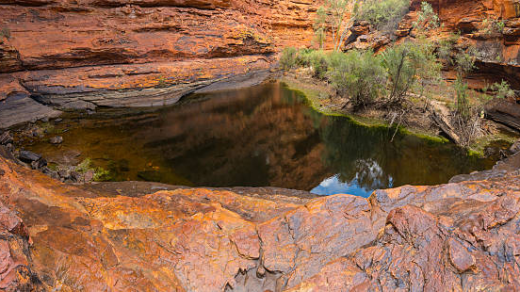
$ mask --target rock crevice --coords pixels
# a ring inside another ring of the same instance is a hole
[[[2,159],[0,165],[2,176],[0,183],[0,226],[3,230],[0,247],[5,266],[2,285],[9,292],[17,289],[38,290],[64,289],[94,291],[107,290],[216,291],[323,291],[356,289],[363,291],[406,289],[433,291],[441,289],[466,291],[483,287],[488,289],[513,290],[519,287],[518,253],[516,244],[520,219],[520,177],[512,175],[481,181],[469,181],[429,187],[405,187],[376,191],[369,200],[348,195],[282,200],[277,197],[240,195],[232,191],[182,188],[129,197],[104,193],[102,187],[95,192],[78,187],[62,184],[45,176]]]

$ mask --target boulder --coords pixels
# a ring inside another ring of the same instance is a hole
[[[30,151],[23,150],[19,152],[18,158],[22,161],[27,163],[31,163],[40,159],[41,159],[41,155],[35,153]]]
[[[510,127],[516,130],[520,131],[520,105],[514,102],[508,101],[506,100],[494,99],[488,103],[485,108],[487,116],[491,119],[495,121]]]

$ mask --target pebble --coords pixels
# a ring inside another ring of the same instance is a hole
[[[57,136],[50,138],[49,142],[52,144],[61,144],[63,141],[63,137],[61,136]]]

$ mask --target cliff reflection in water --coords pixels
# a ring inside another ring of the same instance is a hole
[[[60,151],[71,149],[82,151],[82,158],[89,157],[98,165],[108,169],[114,174],[116,180],[152,180],[166,183],[199,186],[271,186],[309,190],[319,194],[349,193],[366,196],[374,189],[407,184],[432,184],[445,183],[454,175],[482,169],[490,166],[494,162],[467,157],[462,150],[447,144],[435,144],[410,136],[398,135],[390,142],[393,132],[385,129],[361,127],[346,118],[325,116],[309,108],[299,94],[286,88],[282,83],[272,83],[245,89],[204,95],[192,96],[181,104],[160,111],[128,115],[124,118],[113,116],[110,111],[80,119],[70,117],[66,122],[70,130],[62,135],[65,141]],[[56,149],[45,144],[36,144],[32,148],[48,156],[56,155]]]

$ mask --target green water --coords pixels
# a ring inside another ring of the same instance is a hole
[[[65,139],[62,145],[55,146],[42,139],[24,147],[40,153],[50,161],[74,160],[78,162],[89,157],[96,166],[109,170],[113,180],[147,180],[179,185],[224,187],[229,186],[273,186],[306,190],[325,195],[343,193],[367,196],[375,189],[400,186],[406,184],[433,184],[446,183],[453,175],[491,168],[495,161],[468,156],[465,151],[449,143],[438,143],[399,133],[392,141],[393,130],[358,126],[346,118],[324,116],[307,106],[303,97],[280,83],[271,83],[250,88],[190,97],[180,104],[159,110],[104,110],[92,115],[66,114],[61,123],[56,124],[46,138],[59,134]],[[77,158],[69,153],[81,153]]]

